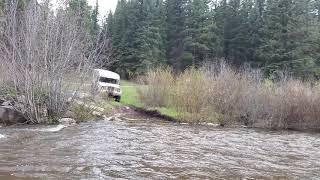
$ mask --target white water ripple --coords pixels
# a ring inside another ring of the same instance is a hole
[[[38,129],[35,131],[48,132],[56,132],[60,131],[66,127],[65,125],[57,125],[56,127],[43,129]]]

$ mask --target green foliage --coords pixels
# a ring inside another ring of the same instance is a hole
[[[100,28],[98,22],[98,13],[99,15],[98,8],[99,6],[97,1],[96,5],[93,9],[90,5],[89,7],[87,0],[70,0],[69,3],[68,9],[70,12],[78,17],[78,23],[79,29],[84,29],[85,31],[90,33],[93,39],[95,39],[98,34],[100,30]]]
[[[125,81],[122,81],[121,85],[122,91],[121,103],[128,105],[132,105],[136,107],[142,107],[143,105],[140,101],[138,95],[138,85],[136,84]]]
[[[157,67],[164,64],[170,64],[175,71],[181,71],[191,66],[198,66],[208,61],[216,61],[216,59],[224,59],[229,63],[238,66],[248,64],[254,67],[263,68],[267,77],[284,70],[304,79],[319,78],[320,38],[320,2],[313,0],[220,0],[216,1],[202,0],[120,0],[114,14],[110,14],[106,25],[112,41],[113,51],[113,59],[117,60],[112,69],[129,78],[144,73],[150,68]]]
[[[155,109],[157,110],[163,115],[165,115],[171,117],[175,119],[179,119],[180,115],[181,117],[180,113],[175,110],[176,109],[166,107],[163,107]]]
[[[99,1],[96,1],[96,5],[92,11],[91,14],[91,33],[93,36],[97,36],[99,32],[100,26],[99,28],[98,19],[99,10],[98,12],[99,7],[98,2]]]
[[[320,25],[318,24],[314,24],[314,17],[312,17],[312,8],[310,8],[310,2],[312,1],[306,0],[295,1],[289,0],[276,0],[267,2],[267,9],[265,13],[265,19],[263,39],[263,43],[257,52],[258,58],[262,60],[264,64],[263,66],[268,74],[271,74],[279,69],[286,69],[296,75],[304,78],[308,78],[317,74],[317,63],[319,56],[318,50],[319,44],[313,40],[319,37],[319,30],[314,29],[314,25]]]
[[[107,25],[108,32],[108,34],[112,34],[113,58],[117,60],[117,61],[112,68],[126,77],[135,76],[143,72],[148,68],[154,67],[164,63],[165,59],[164,33],[164,13],[162,1],[140,1],[136,0],[128,1],[123,0],[118,3],[115,13],[114,13],[113,18],[108,18]]]
[[[0,86],[0,97],[6,98],[9,97],[15,97],[19,94],[18,93],[13,83],[1,83]]]
[[[5,8],[4,10],[5,6],[5,0],[0,0],[0,16],[3,16],[4,14],[4,12]]]
[[[180,117],[180,113],[179,113],[174,109],[170,107],[153,107],[151,108],[146,105],[145,104],[145,103],[141,98],[140,94],[138,94],[139,90],[147,89],[146,88],[146,86],[137,84],[132,82],[126,81],[122,81],[121,86],[123,93],[121,99],[121,104],[123,104],[132,106],[140,108],[144,108],[147,110],[154,110],[158,111],[161,115],[164,115],[173,118],[177,119]],[[120,104],[116,102],[112,102],[113,107],[114,106],[116,106],[120,105]],[[163,98],[165,97],[161,97],[159,98]]]
[[[216,40],[216,36],[214,32],[216,28],[215,22],[211,19],[211,13],[209,7],[209,0],[200,0],[196,1],[191,1],[187,3],[187,12],[185,25],[186,27],[184,31],[185,32],[184,43],[184,51],[189,53],[183,53],[184,59],[183,57],[184,63],[184,68],[192,65],[200,65],[207,60],[213,56],[216,48],[215,46]]]
[[[88,120],[94,119],[95,117],[96,116],[92,115],[93,110],[92,109],[87,107],[84,105],[76,105],[72,108],[72,112],[75,114],[75,118],[78,122],[82,122]]]

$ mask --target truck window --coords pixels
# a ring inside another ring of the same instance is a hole
[[[118,80],[104,77],[100,77],[99,80],[100,82],[113,84],[117,84],[118,82]]]

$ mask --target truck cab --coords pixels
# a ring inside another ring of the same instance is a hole
[[[116,102],[120,102],[122,92],[120,86],[120,75],[114,72],[106,70],[100,69],[94,69],[93,74],[93,81],[92,85],[94,93],[100,93],[98,94],[105,93],[110,97],[115,98]]]

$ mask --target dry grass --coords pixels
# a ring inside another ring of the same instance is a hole
[[[169,68],[160,68],[148,72],[146,76],[144,78],[140,78],[138,81],[147,86],[144,86],[138,90],[139,97],[141,98],[142,102],[147,105],[153,107],[161,107],[169,104],[169,100],[171,96],[171,91],[173,88],[174,76],[171,69]]]
[[[246,125],[252,127],[258,127],[276,129],[316,129],[320,128],[320,90],[319,86],[311,86],[311,83],[301,81],[288,78],[284,78],[276,82],[267,79],[263,79],[261,75],[258,71],[250,70],[235,70],[223,63],[220,64],[207,66],[201,69],[197,69],[191,68],[179,75],[175,75],[170,71],[163,69],[159,69],[148,73],[145,78],[148,86],[140,91],[141,100],[146,106],[169,107],[173,108],[179,112],[179,116],[182,120],[195,123],[204,122],[215,122],[224,125]]]
[[[286,81],[282,81],[275,84],[265,81],[261,86],[256,93],[256,108],[253,109],[250,114],[251,116],[251,121],[253,125],[258,126],[267,127],[277,129],[311,129],[315,128],[318,129],[320,125],[320,109],[318,108],[320,104],[320,97],[319,90],[316,88],[311,86],[310,84],[295,80],[290,80]]]
[[[188,122],[193,122],[197,123],[206,120],[210,120],[216,115],[211,112],[214,112],[209,105],[208,93],[210,88],[210,84],[202,72],[193,68],[192,68],[177,76],[177,77],[173,86],[172,91],[173,91],[172,96],[172,101],[171,105],[179,112],[181,118],[190,121]]]

